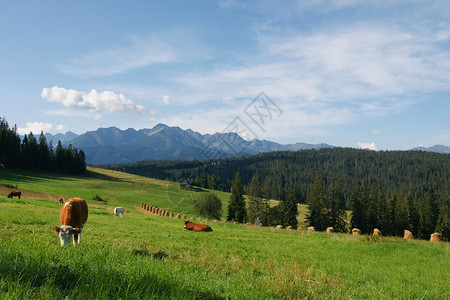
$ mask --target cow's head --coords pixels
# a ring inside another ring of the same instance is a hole
[[[187,228],[188,223],[191,223],[189,221],[185,221],[184,228]]]
[[[81,232],[81,230],[77,228],[73,228],[72,226],[64,225],[59,226],[61,227],[53,226],[52,229],[59,234],[61,245],[61,246],[67,248],[70,243],[72,239],[74,234],[77,235]]]

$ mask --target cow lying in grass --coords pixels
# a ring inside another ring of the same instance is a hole
[[[213,231],[211,227],[207,225],[203,224],[194,223],[189,221],[185,221],[184,229],[185,227],[185,229],[199,232],[200,231],[210,232]]]
[[[20,199],[21,197],[21,192],[19,191],[11,191],[7,196],[8,198],[12,198],[16,196]]]
[[[63,247],[67,248],[73,237],[73,245],[80,244],[81,240],[81,234],[88,217],[88,207],[84,199],[80,197],[76,197],[67,200],[61,208],[60,215],[61,226],[53,226],[52,228],[55,232],[59,233],[60,240]]]
[[[119,214],[121,214],[121,218],[123,218],[124,214],[124,208],[122,207],[115,207],[114,210],[114,216],[117,218]]]

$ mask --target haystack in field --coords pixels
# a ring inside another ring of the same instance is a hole
[[[375,228],[373,232],[373,236],[382,236],[381,231],[379,229]]]
[[[282,229],[284,227],[282,225],[278,225],[274,228],[278,229]]]
[[[412,232],[408,230],[404,230],[404,239],[411,240],[415,239],[414,238]]]
[[[315,231],[315,227],[313,226],[311,226],[307,228],[308,232],[314,232]]]
[[[352,231],[352,235],[357,236],[361,235],[361,230],[357,228],[353,228]]]
[[[288,230],[293,230],[293,226],[290,225],[285,228]]]
[[[329,233],[333,233],[334,232],[334,228],[332,227],[327,227],[326,232]]]
[[[303,228],[301,227],[299,227],[298,226],[297,231],[303,231]]]
[[[441,236],[442,238],[441,234],[436,232],[436,233],[431,234],[430,241],[431,242],[440,242],[441,240]]]

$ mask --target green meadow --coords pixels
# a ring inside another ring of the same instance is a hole
[[[103,169],[89,168],[85,176],[74,177],[58,174],[0,169],[0,299],[450,299],[450,243],[431,243],[427,241],[408,241],[401,238],[385,237],[377,238],[336,233],[292,231],[208,221],[214,232],[193,232],[183,229],[183,220],[152,215],[140,208],[141,202],[191,217],[200,218],[193,213],[193,202],[201,192],[187,191],[179,188],[177,184]],[[79,246],[64,249],[60,245],[58,236],[50,227],[59,225],[60,197],[67,198],[82,196],[89,204],[89,216]],[[120,205],[126,208],[124,219],[113,217],[113,208]],[[22,192],[22,198],[9,199],[5,196],[14,187]],[[225,215],[229,194],[213,191],[222,201]],[[302,223],[306,208],[302,206],[300,217]]]

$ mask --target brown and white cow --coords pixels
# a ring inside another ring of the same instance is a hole
[[[196,231],[197,232],[202,231],[209,232],[213,231],[211,227],[207,225],[203,224],[194,223],[189,221],[185,221],[185,223],[184,228],[188,230]]]
[[[60,235],[61,246],[67,248],[73,237],[73,245],[80,244],[81,240],[81,234],[88,217],[88,207],[84,199],[80,197],[76,197],[67,200],[61,208],[60,215],[61,226],[53,226],[52,229]]]
[[[20,199],[21,197],[21,192],[19,191],[11,191],[7,196],[8,198],[12,198],[16,196]]]
[[[60,205],[63,205],[64,203],[64,201],[62,197],[59,197],[58,201]]]

